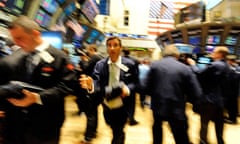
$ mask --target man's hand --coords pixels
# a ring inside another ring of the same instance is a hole
[[[29,91],[25,89],[23,89],[22,92],[24,95],[25,96],[21,99],[10,98],[6,99],[11,103],[16,106],[23,107],[27,107],[37,102],[37,96],[39,96],[39,94],[34,92]]]
[[[92,91],[93,87],[93,79],[91,77],[84,74],[82,74],[81,76],[80,74],[79,82],[81,87],[84,89],[89,90],[87,91]]]
[[[122,88],[122,92],[121,97],[123,98],[129,96],[129,91],[128,87],[124,84]]]
[[[5,112],[4,111],[0,111],[0,118],[4,118],[5,116]]]
[[[189,58],[187,58],[186,62],[190,65],[196,65],[196,63],[193,59]]]

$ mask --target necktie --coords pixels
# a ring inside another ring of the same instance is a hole
[[[118,70],[118,66],[114,63],[112,63],[108,66],[110,66],[109,71],[109,86],[117,85],[119,81],[118,76],[119,78],[119,74],[117,70]],[[123,104],[122,98],[119,96],[117,97],[115,97],[115,98],[108,101],[105,100],[104,103],[109,107],[107,108],[113,109],[121,107]]]
[[[34,57],[36,53],[37,52],[33,52],[29,54],[26,59],[26,63],[27,73],[29,75],[31,75],[35,67],[36,66],[34,62],[35,60],[34,61]]]
[[[117,65],[115,63],[111,63],[110,66],[110,74],[109,81],[109,85],[112,86],[118,82],[117,75]]]

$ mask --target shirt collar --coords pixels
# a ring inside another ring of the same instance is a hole
[[[35,50],[41,52],[45,50],[49,47],[50,44],[48,42],[44,41],[42,43],[35,48]]]
[[[121,57],[120,55],[115,63],[117,66],[120,66],[122,62],[121,61]],[[112,64],[113,63],[109,57],[108,62],[108,64]]]
[[[115,63],[120,69],[126,72],[130,69],[126,66],[127,65],[122,64],[122,60],[121,56],[119,56],[117,61]],[[109,65],[113,63],[109,57],[108,62]]]

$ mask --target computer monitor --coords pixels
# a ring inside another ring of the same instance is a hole
[[[51,14],[54,14],[59,6],[59,5],[56,0],[41,0],[40,6],[45,10]]]
[[[207,44],[211,45],[215,45],[220,44],[220,35],[208,35],[206,41]]]
[[[210,45],[206,45],[205,48],[205,53],[212,53],[216,46]]]
[[[226,37],[228,38],[226,38],[224,43],[227,45],[236,45],[237,44],[238,36],[230,35],[228,36]]]
[[[51,16],[46,12],[42,9],[39,9],[36,14],[34,20],[41,26],[45,28],[48,27],[51,20]]]
[[[209,57],[203,56],[201,56],[197,58],[197,66],[201,69],[205,68],[207,65],[211,63],[212,59]]]
[[[96,39],[100,33],[98,30],[94,29],[93,28],[90,32],[90,33],[86,39],[85,41],[89,44],[91,44],[95,42],[96,40]]]
[[[192,35],[188,37],[188,43],[192,45],[200,45],[201,43],[201,36],[199,35]]]
[[[54,47],[58,49],[62,49],[63,45],[63,43],[62,32],[56,31],[42,31],[41,34],[42,38],[46,41],[48,42]]]

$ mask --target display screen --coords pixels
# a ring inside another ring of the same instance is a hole
[[[40,6],[43,8],[45,8],[43,9],[52,14],[55,13],[58,7],[58,3],[54,0],[41,0]]]
[[[225,39],[225,44],[230,45],[236,45],[237,43],[237,36],[227,36],[226,41]]]
[[[98,39],[99,42],[102,42],[105,38],[105,36],[104,35],[100,35]]]
[[[210,64],[212,60],[211,59],[210,57],[200,56],[202,57],[198,57],[197,62],[197,66],[201,69],[205,68],[208,64]]]
[[[183,44],[176,44],[176,46],[178,49],[180,53],[187,54],[192,54],[193,47],[189,45]]]
[[[197,36],[189,36],[188,41],[189,44],[194,45],[200,45],[201,43],[201,39],[200,35],[195,35]]]
[[[220,36],[218,35],[208,35],[206,41],[207,44],[210,44],[215,45],[220,44]]]
[[[180,15],[180,23],[188,22],[192,21],[196,21],[200,22],[205,21],[205,7],[204,2],[200,1],[198,2],[193,4],[180,10],[181,14]]]
[[[181,38],[177,38],[173,39],[174,43],[183,43],[183,39]]]
[[[68,39],[68,42],[72,42],[75,47],[82,47],[82,42],[84,33],[86,33],[86,31],[82,25],[80,24],[75,20],[68,20],[66,23],[67,31],[66,35],[66,39]]]
[[[71,15],[74,10],[75,12],[76,7],[74,2],[70,3],[64,10],[64,11],[66,15],[67,16]]]
[[[208,45],[205,47],[205,52],[208,53],[212,53],[214,49],[216,46]]]
[[[240,54],[240,49],[239,45],[236,49],[236,54],[239,58]]]
[[[199,46],[195,46],[193,49],[192,53],[194,54],[198,54],[201,53],[201,47]]]
[[[56,0],[61,4],[62,4],[67,0]]]
[[[97,5],[96,4],[93,0],[85,0],[85,1],[81,7],[81,10],[85,17],[91,22],[93,22],[95,17],[96,17],[97,14],[99,14],[99,10]]]
[[[74,63],[72,64],[77,65],[79,63],[80,59],[81,58],[77,55],[76,54],[75,50],[75,46],[71,44],[67,43],[64,43],[63,46],[64,49],[68,49],[67,50],[69,54],[70,60]]]
[[[7,10],[16,14],[22,14],[23,12],[24,7],[26,0],[3,0],[1,3],[3,4],[0,6],[4,6],[4,9],[8,9]]]
[[[235,48],[232,46],[227,46],[230,54],[234,54]]]
[[[36,15],[34,20],[41,26],[43,27],[47,27],[49,25],[51,18],[51,16],[41,9],[40,8]]]
[[[41,35],[43,39],[49,43],[54,47],[58,49],[62,49],[63,43],[62,33],[58,31],[42,31]]]
[[[80,48],[83,47],[83,37],[81,36],[74,35],[72,39],[72,43],[76,48]]]
[[[99,31],[98,31],[94,29],[90,32],[90,33],[88,37],[87,36],[86,41],[89,45],[90,44],[94,43],[99,34]]]

